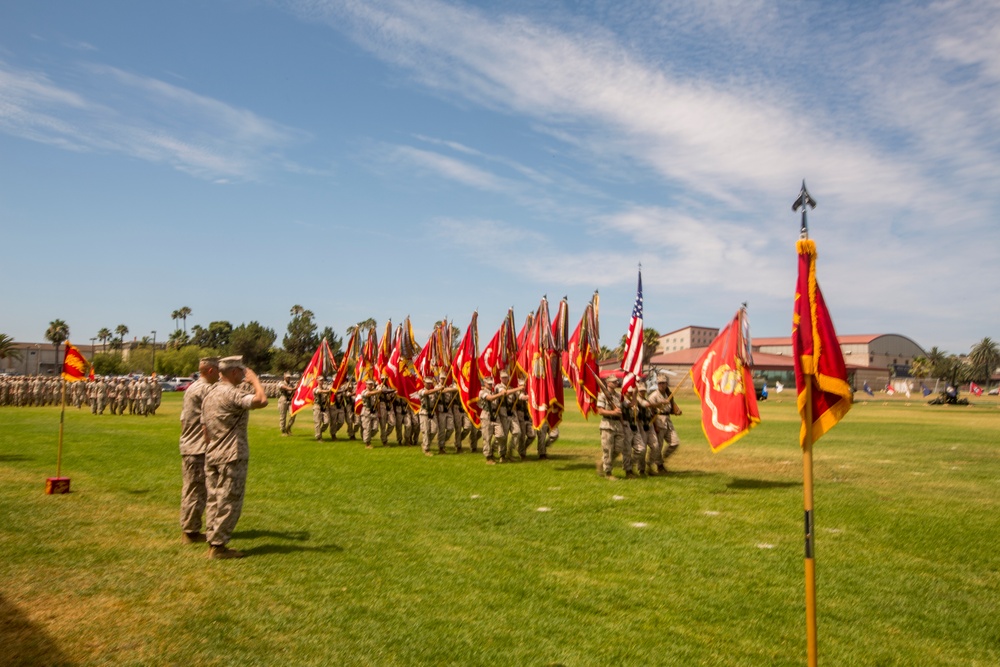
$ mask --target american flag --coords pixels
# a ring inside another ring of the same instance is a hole
[[[637,378],[641,375],[643,364],[643,342],[644,338],[643,321],[643,303],[641,273],[641,268],[638,275],[637,293],[632,312],[625,344],[621,368],[625,375],[622,388],[624,394],[637,383]]]

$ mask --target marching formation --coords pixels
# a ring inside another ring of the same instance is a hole
[[[153,415],[161,404],[162,388],[153,377],[129,377],[109,378],[97,377],[81,382],[71,382],[59,377],[32,375],[27,376],[0,376],[0,406],[31,407],[56,406],[60,404],[63,388],[65,384],[67,404],[81,410],[86,403],[93,414],[104,414],[106,409],[111,414]]]

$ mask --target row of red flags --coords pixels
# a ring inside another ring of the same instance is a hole
[[[553,429],[561,422],[564,409],[563,376],[577,392],[578,405],[585,416],[596,411],[598,372],[596,356],[599,349],[597,325],[598,296],[594,294],[572,336],[568,334],[568,304],[563,298],[554,318],[550,318],[547,299],[543,298],[537,310],[529,314],[519,332],[515,333],[514,313],[511,308],[494,335],[480,354],[478,338],[478,313],[474,314],[458,346],[452,344],[452,324],[446,320],[438,323],[422,348],[415,340],[409,318],[393,332],[389,321],[380,340],[373,326],[359,348],[359,330],[352,333],[340,362],[336,361],[327,341],[322,341],[303,373],[292,399],[292,414],[312,403],[320,378],[336,369],[330,391],[339,391],[350,368],[356,381],[354,407],[360,413],[362,393],[368,380],[384,382],[416,412],[420,406],[415,394],[423,386],[423,378],[430,377],[456,388],[465,412],[478,428],[480,421],[478,404],[483,378],[489,377],[499,384],[502,374],[508,375],[509,387],[524,386],[533,425],[539,429],[545,422]]]
[[[533,426],[538,429],[545,423],[554,428],[561,422],[564,409],[563,376],[575,390],[578,406],[585,417],[596,412],[596,398],[600,383],[597,356],[599,350],[598,299],[596,292],[571,336],[568,332],[568,304],[563,298],[554,318],[550,318],[547,299],[543,298],[536,312],[530,313],[516,335],[512,308],[480,355],[478,343],[478,316],[475,312],[458,347],[453,347],[451,322],[439,322],[423,347],[417,345],[409,318],[393,332],[389,321],[380,341],[372,327],[357,353],[359,330],[352,332],[340,364],[324,338],[301,376],[292,400],[292,415],[314,402],[319,379],[333,371],[332,392],[339,390],[353,366],[356,412],[360,412],[366,380],[383,380],[417,412],[420,403],[413,395],[422,387],[424,377],[433,377],[456,387],[465,412],[478,428],[480,420],[477,406],[482,378],[491,376],[496,383],[505,372],[511,386],[524,385]],[[834,327],[816,278],[816,247],[812,239],[798,241],[798,266],[792,336],[798,406],[802,421],[799,444],[805,444],[809,428],[815,442],[850,410],[853,395]],[[712,450],[717,452],[747,434],[760,420],[751,374],[752,357],[746,309],[741,308],[689,371],[701,403],[702,427]],[[622,357],[623,393],[640,380],[643,366],[643,296],[640,270],[636,296]],[[84,380],[94,372],[79,349],[67,342],[62,374],[67,381]]]

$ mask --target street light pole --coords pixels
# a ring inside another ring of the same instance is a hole
[[[153,335],[152,360],[151,377],[156,378],[155,365],[156,338],[156,333],[153,329],[152,334]]]

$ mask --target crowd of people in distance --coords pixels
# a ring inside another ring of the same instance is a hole
[[[65,384],[66,405],[80,409],[86,404],[93,414],[104,414],[106,410],[112,414],[153,415],[159,407],[162,399],[162,388],[155,378],[136,376],[106,378],[98,376],[91,380],[76,382],[67,382],[60,376],[27,375],[23,376],[0,376],[0,406],[30,407],[57,406],[61,404]]]

